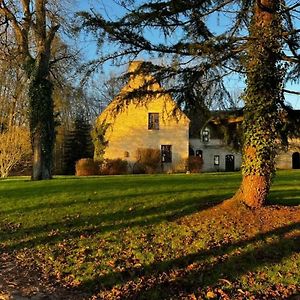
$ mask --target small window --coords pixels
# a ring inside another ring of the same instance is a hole
[[[220,164],[220,156],[218,155],[214,155],[214,164],[215,166],[219,166]]]
[[[148,130],[159,130],[159,113],[148,113]]]
[[[161,162],[164,163],[171,163],[172,161],[172,146],[170,145],[161,145]]]
[[[200,157],[201,159],[203,155],[202,150],[196,150],[196,156]]]
[[[205,142],[209,142],[209,131],[206,127],[202,132],[202,141]]]
[[[124,151],[124,157],[127,158],[130,156],[128,151]]]

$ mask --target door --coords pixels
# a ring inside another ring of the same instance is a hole
[[[295,169],[300,169],[300,156],[299,152],[296,152],[292,154],[292,168]]]
[[[235,170],[234,161],[234,155],[229,154],[225,156],[225,171],[228,172],[233,172]]]

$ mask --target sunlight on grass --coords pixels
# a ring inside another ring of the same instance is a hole
[[[232,196],[239,185],[241,179],[238,173],[214,173],[210,174],[146,175],[92,177],[88,178],[58,177],[51,181],[31,182],[26,178],[14,178],[0,181],[0,233],[1,252],[16,250],[34,258],[45,274],[53,276],[61,283],[70,287],[78,286],[93,293],[98,293],[98,297],[108,298],[113,287],[117,287],[122,294],[136,295],[141,299],[162,299],[175,292],[184,284],[184,293],[195,293],[199,295],[211,287],[217,286],[227,293],[232,295],[240,289],[256,293],[269,288],[274,284],[295,285],[299,284],[299,279],[294,271],[289,269],[299,267],[300,256],[296,252],[299,229],[296,214],[290,221],[287,215],[284,220],[274,210],[274,220],[269,218],[269,212],[262,212],[262,224],[257,224],[253,213],[245,208],[240,208],[235,212],[226,212],[218,211],[217,204]],[[280,172],[275,179],[269,199],[270,204],[300,205],[299,172],[293,172]],[[148,283],[146,292],[137,291],[133,286],[141,284],[140,279]],[[204,287],[199,290],[195,287]]]

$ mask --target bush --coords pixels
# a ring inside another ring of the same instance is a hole
[[[155,173],[159,171],[161,159],[161,154],[159,149],[147,148],[138,148],[136,152],[137,164],[139,166],[138,170],[143,170],[144,168],[144,173]]]
[[[190,156],[188,160],[188,170],[192,173],[197,173],[201,172],[203,165],[203,159],[199,156]]]
[[[14,167],[19,166],[23,164],[26,160],[26,158],[31,157],[31,152],[30,135],[28,129],[21,127],[15,126],[11,126],[5,130],[0,132],[0,177],[4,178],[8,176]]]
[[[102,164],[100,173],[103,175],[116,175],[127,174],[128,172],[128,163],[126,160],[118,159],[105,159]]]
[[[145,165],[142,164],[138,162],[135,162],[132,167],[132,173],[135,174],[144,174],[146,173],[146,169]]]
[[[93,159],[89,158],[84,158],[77,161],[75,166],[76,172],[76,176],[88,176],[99,175],[99,163],[95,162]]]

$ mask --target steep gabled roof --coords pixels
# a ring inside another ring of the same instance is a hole
[[[146,106],[152,101],[154,101],[163,96],[165,99],[165,101],[171,103],[173,108],[172,116],[179,116],[189,122],[189,118],[184,113],[178,106],[169,93],[163,90],[163,89],[159,83],[150,73],[146,73],[143,69],[143,61],[134,61],[130,63],[128,70],[129,78],[128,83],[123,87],[118,95],[114,98],[100,115],[98,118],[102,122],[107,119],[111,119],[116,117],[118,113],[122,112],[127,108],[129,104],[134,104],[137,106]]]

